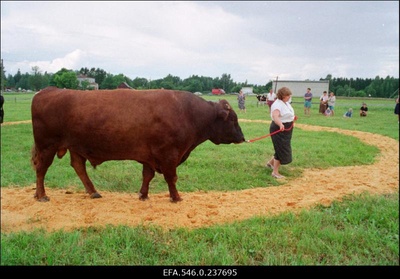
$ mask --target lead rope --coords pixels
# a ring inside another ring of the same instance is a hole
[[[256,138],[249,140],[248,140],[245,142],[249,143],[263,139],[273,135],[279,133],[279,132],[288,131],[292,129],[294,125],[294,121],[298,120],[297,119],[296,115],[292,124],[289,128],[285,128],[284,130],[278,130],[266,135]]]

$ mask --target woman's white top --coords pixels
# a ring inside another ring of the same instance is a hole
[[[270,101],[274,101],[276,98],[276,94],[273,92],[271,95],[270,91],[267,95],[267,100]]]
[[[324,101],[324,102],[328,101],[329,96],[327,95],[322,95],[320,98],[320,100]]]
[[[272,112],[276,110],[279,110],[280,114],[280,118],[283,124],[284,123],[290,122],[294,121],[295,114],[293,108],[289,102],[285,102],[279,99],[278,99],[272,104],[271,109],[271,119],[273,120],[272,116]]]

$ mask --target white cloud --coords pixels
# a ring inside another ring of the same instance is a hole
[[[72,52],[61,58],[57,58],[53,60],[49,61],[39,61],[29,62],[29,67],[31,68],[35,66],[37,66],[44,71],[51,72],[49,73],[54,73],[58,71],[63,68],[74,70],[78,70],[82,64],[86,56],[87,56],[86,53],[78,49]]]

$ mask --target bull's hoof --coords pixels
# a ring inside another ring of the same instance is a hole
[[[182,198],[178,196],[179,197],[172,198],[174,197],[170,197],[170,201],[173,203],[175,203],[179,202],[183,200]]]
[[[37,201],[42,202],[46,202],[50,201],[50,198],[48,196],[44,196],[40,198],[39,198],[35,195],[34,197]]]
[[[148,195],[144,195],[141,193],[139,193],[139,200],[144,201],[149,199]]]
[[[97,192],[93,193],[90,195],[91,200],[92,199],[99,198],[102,198],[102,196]]]

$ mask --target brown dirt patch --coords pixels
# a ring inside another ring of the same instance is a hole
[[[27,124],[33,122],[30,120],[26,120],[24,121],[8,122],[6,122],[2,123],[2,126],[14,125],[19,124]]]
[[[180,191],[183,201],[175,204],[170,202],[168,192],[160,194],[152,194],[149,200],[143,202],[138,200],[137,194],[116,193],[101,191],[103,198],[99,199],[90,199],[83,189],[45,189],[51,200],[46,203],[37,202],[33,197],[35,185],[23,188],[17,187],[1,188],[1,232],[6,233],[23,230],[28,231],[41,227],[49,231],[61,229],[70,230],[75,228],[95,226],[103,226],[107,224],[132,226],[143,225],[158,225],[168,229],[179,227],[196,228],[244,220],[256,216],[270,216],[287,211],[296,211],[313,207],[318,204],[329,205],[335,200],[341,200],[345,195],[367,192],[374,194],[381,194],[397,192],[399,188],[399,148],[398,141],[384,136],[365,132],[342,130],[338,128],[321,127],[297,124],[298,128],[306,130],[337,132],[356,137],[368,144],[377,146],[381,151],[375,164],[364,166],[337,167],[324,170],[324,175],[321,179],[321,169],[306,169],[303,176],[297,179],[288,181],[279,187],[259,188],[230,192],[201,192],[187,193]],[[250,120],[239,120],[244,122]],[[256,121],[262,123],[267,121]]]

